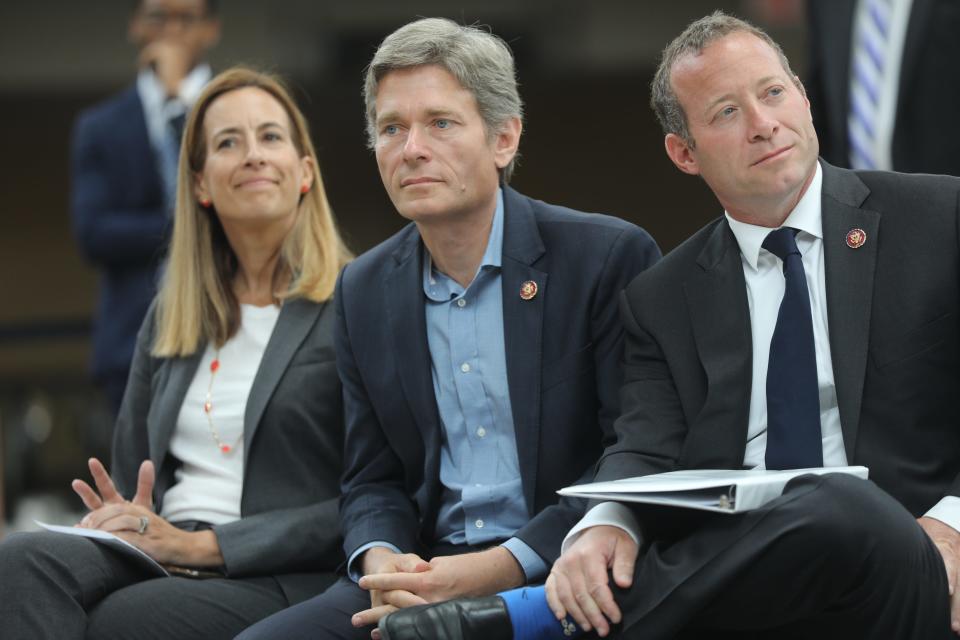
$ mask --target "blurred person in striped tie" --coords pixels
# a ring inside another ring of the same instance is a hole
[[[806,85],[823,158],[837,166],[859,169],[895,170],[900,172],[960,175],[960,85],[949,80],[955,77],[954,65],[960,58],[960,5],[954,0],[810,0],[808,4],[809,63]]]

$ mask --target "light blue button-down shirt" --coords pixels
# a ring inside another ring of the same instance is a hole
[[[502,311],[501,264],[504,218],[502,191],[498,191],[497,204],[486,249],[475,277],[466,289],[450,277],[436,270],[428,254],[423,266],[426,330],[432,365],[432,378],[443,430],[440,466],[440,478],[443,488],[436,530],[438,540],[453,544],[478,545],[507,538],[503,545],[516,557],[529,582],[544,577],[548,568],[542,558],[522,541],[511,536],[529,521],[528,510],[524,500],[508,385]],[[350,559],[351,575],[359,579],[353,560],[371,546],[393,546],[374,541],[358,549]]]

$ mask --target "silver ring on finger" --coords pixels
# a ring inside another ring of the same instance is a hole
[[[139,516],[139,527],[137,533],[141,535],[145,533],[149,525],[150,521],[147,516]]]

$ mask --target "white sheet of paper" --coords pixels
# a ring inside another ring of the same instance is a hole
[[[36,524],[45,529],[50,531],[89,538],[93,540],[111,547],[127,555],[150,569],[157,574],[169,576],[169,572],[152,558],[137,547],[110,533],[100,530],[69,526],[53,525],[34,520]]]

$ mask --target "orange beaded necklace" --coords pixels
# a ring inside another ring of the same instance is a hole
[[[210,377],[203,407],[210,433],[215,444],[222,454],[226,455],[230,453],[239,445],[243,437],[243,432],[241,432],[232,445],[222,441],[213,421],[212,414],[213,409],[212,392],[215,377],[220,367],[219,352],[218,348],[210,365]]]

